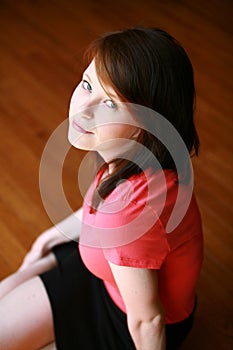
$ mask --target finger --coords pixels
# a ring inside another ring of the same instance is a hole
[[[25,257],[19,269],[20,270],[22,270],[26,268],[31,265],[37,261],[41,258],[41,253],[37,251],[35,252],[29,252]]]

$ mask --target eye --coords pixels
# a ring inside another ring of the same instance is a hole
[[[86,90],[90,92],[92,92],[92,88],[88,81],[84,80],[83,79],[82,86],[85,90]]]
[[[108,99],[110,100],[106,100],[105,103],[108,107],[112,109],[116,109],[117,107],[116,102],[115,104],[112,100]]]

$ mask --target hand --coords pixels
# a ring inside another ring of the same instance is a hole
[[[77,241],[81,231],[82,213],[82,207],[75,212],[56,225],[45,231],[37,238],[33,244],[31,250],[27,254],[24,259],[22,264],[18,270],[23,270],[34,263],[39,260],[50,252],[53,247],[59,244],[68,242],[71,240]]]
[[[54,246],[55,246],[62,243],[69,242],[71,238],[68,238],[61,233],[60,232],[56,227],[57,226],[53,226],[53,227],[43,232],[35,241],[32,246],[30,250],[26,255],[19,269],[19,271],[21,271],[25,269],[48,254]]]

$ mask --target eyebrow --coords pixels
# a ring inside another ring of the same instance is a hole
[[[114,92],[114,91],[113,89],[113,93],[111,93],[106,90],[105,91],[106,93],[110,99],[116,100],[120,100],[119,96]],[[83,77],[86,77],[89,81],[92,85],[92,82],[90,77],[85,71],[83,74]]]
[[[92,82],[88,74],[84,72],[83,75],[83,76],[87,77],[87,78],[91,84]]]

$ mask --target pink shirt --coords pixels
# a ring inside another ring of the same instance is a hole
[[[95,213],[91,211],[91,202],[93,191],[102,174],[98,174],[95,182],[89,189],[83,203],[83,223],[79,247],[81,256],[85,265],[91,272],[102,280],[111,298],[122,311],[126,313],[126,308],[110,268],[109,261],[117,265],[158,270],[158,278],[159,296],[166,312],[166,323],[174,323],[182,320],[189,316],[193,309],[195,297],[195,288],[202,264],[203,258],[203,243],[201,219],[194,195],[192,195],[190,205],[185,209],[187,187],[184,185],[180,186],[184,197],[180,200],[179,210],[186,211],[183,219],[172,232],[166,233],[166,227],[167,223],[172,214],[178,191],[177,176],[175,172],[170,170],[153,172],[150,168],[147,171],[138,175],[134,175],[126,181],[118,185],[101,205]]]

